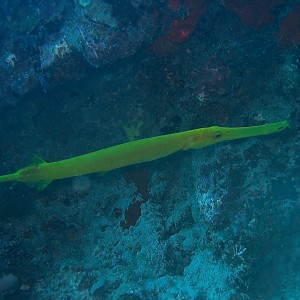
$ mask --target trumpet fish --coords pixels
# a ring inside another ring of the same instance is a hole
[[[54,180],[100,172],[106,172],[127,166],[150,161],[165,157],[182,150],[197,149],[209,146],[220,142],[270,134],[279,132],[290,126],[287,120],[279,122],[262,125],[245,127],[224,127],[214,126],[206,128],[202,128],[137,140],[117,145],[89,153],[63,160],[52,162],[47,162],[36,156],[34,163],[13,173],[0,176],[0,182],[16,181],[34,184],[40,191],[46,187]]]

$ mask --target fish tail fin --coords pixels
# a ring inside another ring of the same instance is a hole
[[[0,182],[6,182],[13,181],[17,180],[17,174],[15,173],[10,173],[12,174],[2,175],[0,177]]]
[[[2,182],[17,181],[27,183],[35,188],[39,191],[41,191],[45,189],[52,181],[53,180],[42,180],[34,181],[28,180],[28,179],[25,174],[32,168],[30,167],[37,166],[42,164],[46,164],[47,162],[45,161],[37,155],[34,155],[31,163],[29,166],[14,173],[9,174],[0,176],[0,183]]]

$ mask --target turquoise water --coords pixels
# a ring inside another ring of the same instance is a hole
[[[55,181],[41,192],[21,182],[0,183],[0,299],[68,300],[79,299],[162,299],[229,300],[242,299],[300,299],[299,179],[299,134],[300,44],[299,3],[267,0],[255,1],[228,0],[224,1],[124,1],[93,0],[87,1],[20,1],[0,2],[0,93],[1,175],[13,172],[31,164],[35,154],[49,162],[64,159],[132,140],[209,126],[248,126],[289,120],[290,128],[278,134],[222,143],[206,148],[181,152],[166,158],[101,174],[88,175]]]

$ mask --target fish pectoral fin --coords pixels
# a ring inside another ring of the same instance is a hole
[[[39,191],[43,191],[53,180],[40,180],[42,181],[38,181],[30,184],[31,185]]]

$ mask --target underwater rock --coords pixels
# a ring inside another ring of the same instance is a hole
[[[134,5],[127,1],[119,5],[102,0],[87,0],[51,2],[43,0],[38,3],[23,3],[18,7],[18,1],[0,3],[1,26],[6,29],[0,35],[1,46],[0,51],[0,95],[2,102],[14,103],[30,91],[38,87],[42,88],[45,92],[69,80],[79,79],[83,77],[89,65],[96,67],[103,66],[133,55],[141,48],[144,42],[151,38],[154,32],[156,19],[151,2],[148,1],[146,6],[141,4]]]
[[[113,14],[112,6],[108,3],[101,0],[92,0],[88,1],[79,1],[79,3],[83,9],[86,16],[93,20],[94,22],[107,25],[107,26],[115,28],[118,24],[117,20],[113,17],[112,12]]]
[[[300,6],[298,5],[299,6],[294,6],[291,12],[282,22],[278,31],[277,36],[279,40],[279,42],[282,47],[293,46],[298,45],[300,42]]]
[[[179,44],[184,42],[188,40],[192,35],[195,31],[199,21],[206,10],[207,4],[206,0],[197,1],[191,0],[186,0],[181,3],[170,1],[168,6],[171,15],[173,11],[180,11],[179,17],[174,18],[168,27],[167,32],[155,40],[152,46],[152,50],[155,54],[160,55],[165,55],[172,52],[176,51]],[[181,11],[184,16],[183,18],[181,15]]]
[[[14,275],[10,273],[11,274],[5,274],[0,277],[0,297],[5,296],[3,295],[9,294],[13,292],[16,290],[18,283],[18,278]]]
[[[273,12],[274,8],[284,2],[283,0],[252,0],[248,1],[240,0],[225,0],[225,6],[239,16],[240,20],[245,26],[253,28],[257,30],[265,26],[269,25],[273,23]]]

